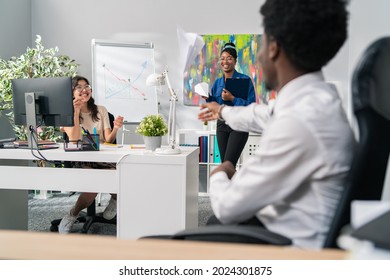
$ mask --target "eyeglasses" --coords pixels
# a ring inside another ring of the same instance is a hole
[[[233,62],[234,58],[231,56],[227,56],[229,57],[220,57],[219,59],[222,63],[222,61]]]
[[[90,91],[92,90],[92,87],[89,85],[84,86],[78,85],[80,86],[76,86],[75,89],[77,92],[82,92],[83,90]]]

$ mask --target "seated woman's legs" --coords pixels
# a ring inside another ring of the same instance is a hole
[[[96,197],[98,193],[81,193],[78,198],[75,205],[71,209],[62,219],[60,224],[58,228],[59,233],[66,234],[70,232],[79,214],[83,209],[88,208],[92,204]],[[108,205],[104,211],[103,216],[104,218],[109,220],[113,219],[116,215],[117,204],[116,199],[117,198],[116,194],[112,194]]]
[[[95,199],[97,195],[97,193],[81,193],[78,198],[74,207],[70,210],[70,214],[77,217],[82,210],[88,207],[92,204]]]
[[[115,218],[117,211],[117,195],[115,194],[111,194],[111,197],[108,205],[105,209],[103,213],[103,217],[107,220],[111,220],[111,219]]]
[[[60,234],[66,234],[70,232],[72,227],[76,220],[80,212],[81,211],[86,208],[93,203],[93,202],[97,195],[97,193],[81,193],[78,198],[75,205],[73,206],[69,212],[62,219],[60,224],[59,225],[58,230]]]
[[[69,212],[62,220],[58,228],[59,233],[64,234],[69,233],[79,214],[82,210],[90,206],[93,202],[97,195],[97,193],[81,193],[75,205]],[[77,168],[94,169],[115,169],[117,164],[113,163],[87,162],[86,162],[78,162],[73,166]],[[103,216],[106,219],[111,220],[116,216],[117,204],[116,200],[117,196],[116,194],[111,194],[111,198],[108,205],[104,211]]]

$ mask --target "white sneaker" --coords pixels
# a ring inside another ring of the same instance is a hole
[[[74,216],[69,213],[64,217],[63,217],[58,227],[58,232],[61,234],[68,234],[70,231],[77,218],[77,216]]]
[[[117,210],[117,200],[112,197],[111,197],[108,205],[105,209],[103,213],[103,217],[107,220],[111,220],[112,219],[116,216]]]

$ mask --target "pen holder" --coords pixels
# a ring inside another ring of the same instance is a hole
[[[67,151],[99,151],[99,134],[91,134],[87,135],[83,135],[81,140],[73,141],[65,141],[64,146],[64,150]]]
[[[84,151],[98,151],[99,149],[99,134],[86,134],[88,135],[83,135],[82,142],[82,147]]]

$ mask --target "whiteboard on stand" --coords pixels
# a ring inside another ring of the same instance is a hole
[[[146,79],[150,74],[155,73],[154,52],[154,48],[152,43],[135,43],[117,42],[93,39],[92,42],[92,68],[93,94],[96,104],[105,106],[109,112],[116,116],[120,115],[124,117],[125,122],[140,122],[145,115],[158,114],[158,103],[157,99],[156,88],[146,86]]]

